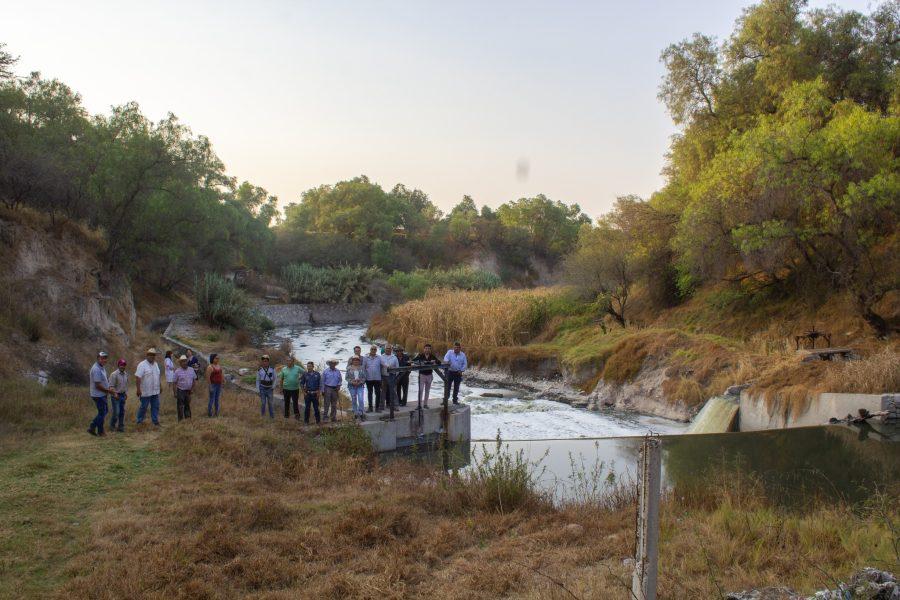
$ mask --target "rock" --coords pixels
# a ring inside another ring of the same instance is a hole
[[[484,392],[480,394],[481,397],[490,398],[502,398],[504,397],[502,393],[490,392]]]
[[[635,568],[636,562],[634,558],[628,558],[622,559],[622,562],[623,566],[630,570],[632,570]]]
[[[725,600],[804,600],[867,600],[900,600],[900,584],[892,573],[868,567],[853,575],[848,584],[839,584],[839,588],[834,590],[822,590],[817,592],[812,596],[804,597],[786,587],[774,587],[757,589],[726,594]]]
[[[841,585],[839,589],[819,591],[810,599],[819,600],[843,600],[850,598],[857,600],[900,600],[900,585],[893,574],[869,567],[867,567],[852,576],[849,583],[845,585]]]
[[[727,593],[724,600],[802,600],[802,597],[789,588],[783,587],[771,587],[767,588],[757,589],[746,591]]]
[[[729,386],[724,392],[724,396],[739,397],[742,391],[751,385],[746,383],[745,384],[741,384]]]
[[[574,524],[569,524],[564,527],[564,534],[570,539],[577,539],[581,537],[584,533],[584,528],[582,525],[573,523]]]
[[[250,371],[250,369],[248,368],[239,368],[238,370],[238,374],[241,376],[247,375]]]

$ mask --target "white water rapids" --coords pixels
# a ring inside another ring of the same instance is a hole
[[[465,377],[459,393],[461,401],[470,405],[472,413],[471,428],[473,440],[493,440],[499,434],[503,440],[579,439],[587,438],[637,436],[651,431],[660,434],[682,434],[687,428],[687,424],[660,418],[612,411],[590,411],[540,397],[537,393],[518,390],[474,387],[466,384]],[[340,360],[339,368],[344,369],[354,345],[360,345],[366,354],[371,344],[364,342],[366,327],[362,324],[305,327],[301,329],[282,328],[275,335],[292,340],[294,356],[304,363],[311,360],[322,367],[330,357]],[[432,403],[439,404],[443,391],[443,383],[436,377],[431,392]],[[417,374],[412,374],[410,378],[409,401],[414,403],[418,393]],[[504,398],[482,397],[484,392],[502,393]]]

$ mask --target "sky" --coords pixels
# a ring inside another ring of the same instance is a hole
[[[387,189],[398,183],[425,191],[442,210],[448,210],[466,194],[489,206],[540,193],[579,206],[594,218],[607,211],[620,194],[647,196],[661,186],[665,152],[675,128],[656,94],[664,71],[658,57],[663,48],[698,31],[725,39],[748,0],[552,2],[380,1],[135,2],[8,0],[0,27],[0,42],[21,59],[16,70],[23,75],[33,70],[63,80],[81,94],[86,108],[94,114],[133,100],[155,121],[172,111],[196,133],[208,136],[232,176],[262,186],[279,197],[282,206],[299,200],[303,190],[364,174]],[[869,12],[870,1],[843,0],[839,6]]]

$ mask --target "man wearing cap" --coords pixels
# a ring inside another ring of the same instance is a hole
[[[342,383],[342,376],[341,371],[336,368],[338,362],[337,358],[326,361],[328,366],[322,374],[324,406],[324,420],[336,421],[337,411],[337,407],[339,396],[339,389]]]
[[[175,379],[174,384],[175,388],[177,415],[178,421],[191,418],[191,411],[190,404],[192,392],[196,382],[197,376],[195,370],[188,365],[188,357],[185,355],[181,355],[178,360],[179,366],[174,372]]]
[[[124,412],[127,395],[127,373],[125,369],[127,362],[123,359],[117,360],[117,369],[110,375],[109,380],[110,386],[114,392],[111,402],[111,410],[109,427],[110,431],[124,432]]]
[[[97,415],[92,421],[89,426],[88,431],[91,435],[100,436],[105,436],[104,427],[105,416],[108,410],[107,399],[107,395],[114,393],[110,387],[105,369],[105,365],[108,359],[108,354],[103,351],[98,353],[96,362],[91,368],[89,377],[91,398],[95,403],[97,410]]]
[[[261,402],[261,416],[265,416],[267,405],[270,418],[274,418],[273,401],[273,397],[275,381],[275,373],[274,368],[270,366],[270,357],[264,354],[260,358],[260,365],[257,371],[256,382],[257,389]]]
[[[161,375],[159,365],[155,362],[157,354],[156,348],[149,348],[146,353],[146,358],[138,364],[135,373],[136,391],[140,404],[137,414],[137,423],[142,424],[149,404],[153,424],[159,427],[159,413],[161,388],[160,379]],[[173,377],[174,382],[174,370]]]

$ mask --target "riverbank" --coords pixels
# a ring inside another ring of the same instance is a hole
[[[373,319],[370,334],[414,347],[429,341],[442,350],[459,338],[475,364],[518,376],[529,373],[586,393],[589,407],[629,410],[688,422],[710,397],[720,396],[731,386],[747,386],[747,394],[773,414],[800,414],[824,392],[889,393],[900,391],[900,349],[896,340],[877,340],[842,298],[832,298],[817,308],[776,300],[764,305],[747,306],[716,289],[704,290],[679,307],[658,312],[642,308],[639,295],[634,301],[632,322],[625,328],[599,320],[593,306],[572,298],[564,288],[546,288],[535,290],[502,290],[487,292],[441,291],[421,300],[399,305]],[[850,346],[861,359],[842,362],[815,360],[794,349],[799,323],[829,323],[833,345]],[[900,315],[900,299],[892,295],[884,301],[886,314]]]
[[[225,394],[222,418],[175,423],[173,401],[163,401],[162,431],[127,429],[127,433],[98,440],[79,431],[92,413],[79,390],[57,390],[48,398],[36,387],[26,394],[0,396],[5,444],[0,444],[3,508],[4,539],[20,542],[0,546],[0,578],[3,597],[98,597],[177,596],[238,598],[246,595],[323,598],[491,598],[501,596],[538,599],[569,597],[563,586],[578,598],[626,598],[633,547],[633,499],[629,493],[556,505],[537,494],[505,507],[485,503],[475,487],[462,488],[429,467],[398,460],[383,465],[318,435],[301,435],[281,421],[260,420],[253,397]],[[753,478],[736,470],[688,494],[674,494],[663,502],[660,583],[661,598],[712,598],[721,591],[783,584],[806,593],[825,587],[825,579],[844,579],[869,563],[896,564],[889,525],[898,519],[895,489],[858,504],[814,499],[789,508],[779,504]],[[58,448],[68,454],[124,460],[142,445],[162,462],[133,461],[134,468],[112,468],[107,459],[80,461],[76,472],[64,461],[44,458],[39,448]],[[72,540],[64,553],[47,554],[62,538]],[[51,556],[55,575],[22,566],[44,566]],[[128,403],[126,423],[133,424],[134,402]],[[115,481],[116,493],[110,495],[103,481]],[[53,487],[44,487],[51,474],[59,474]],[[81,497],[77,507],[65,499]],[[55,410],[41,409],[51,400]]]

